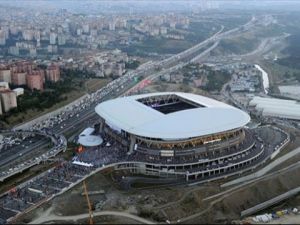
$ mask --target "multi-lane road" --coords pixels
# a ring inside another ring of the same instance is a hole
[[[58,135],[50,134],[46,132],[38,131],[12,131],[13,133],[11,135],[11,131],[2,131],[4,135],[9,136],[13,136],[17,135],[18,137],[23,136],[23,137],[27,136],[28,137],[22,140],[19,137],[20,143],[13,146],[7,146],[1,149],[0,154],[0,180],[1,182],[15,174],[19,173],[30,167],[57,155],[61,151],[65,151],[67,146],[67,142],[63,135]]]
[[[37,151],[41,149],[51,143],[51,142],[50,138],[42,141],[43,142],[40,141],[42,137],[43,136],[38,136],[30,138],[30,140],[25,140],[21,142],[21,144],[10,147],[0,152],[0,169],[2,166],[6,166],[15,160],[25,156],[31,152],[32,151]]]
[[[220,30],[210,37],[198,44],[178,54],[172,56],[159,62],[149,62],[140,66],[137,70],[130,72],[131,78],[125,81],[120,78],[115,81],[115,87],[110,89],[97,101],[94,101],[86,107],[85,107],[76,114],[66,119],[61,123],[55,124],[50,130],[52,133],[59,134],[76,133],[90,122],[96,121],[98,117],[94,109],[96,105],[103,101],[123,95],[129,91],[145,79],[154,79],[159,76],[178,70],[190,62],[195,62],[207,54],[218,45],[219,41],[224,38],[228,38],[235,35],[243,30],[244,32],[250,29],[259,21],[263,21],[264,19],[258,20],[253,16],[251,20],[242,26],[223,32],[224,28],[222,25]],[[29,146],[28,152],[35,151],[37,144],[42,145],[46,142],[43,139],[34,146]],[[134,78],[139,78],[140,82],[136,83]]]

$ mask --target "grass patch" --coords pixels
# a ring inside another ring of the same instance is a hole
[[[91,78],[89,79],[85,82],[85,87],[87,92],[90,93],[94,92],[98,90],[110,82],[111,80],[110,78],[104,79]]]
[[[160,37],[158,38],[149,38],[143,42],[134,44],[128,47],[122,48],[122,50],[126,52],[130,55],[141,55],[149,53],[168,54],[176,54],[189,48],[193,45],[191,42],[184,40],[173,40]]]
[[[300,73],[300,69],[297,69],[280,64],[276,61],[268,61],[264,60],[263,62],[262,60],[261,66],[266,67],[268,71],[267,71],[270,77],[271,74],[271,77],[274,81],[275,82],[282,80],[284,80],[292,77],[294,73],[295,74],[299,74]]]
[[[55,104],[49,108],[45,109],[28,109],[27,111],[15,113],[10,115],[9,117],[5,118],[6,122],[11,126],[13,126],[33,119],[62,107],[70,103],[80,97],[84,95],[86,93],[82,90],[80,91],[76,90],[70,92],[63,95],[63,96],[65,100],[62,101]]]
[[[219,45],[223,50],[224,52],[238,54],[244,54],[253,51],[259,45],[260,41],[255,38],[243,37],[239,37],[241,38],[229,39],[221,40]]]
[[[7,126],[14,126],[18,124],[26,122],[48,113],[56,110],[72,102],[81,97],[87,93],[91,93],[97,91],[112,80],[109,78],[102,79],[98,78],[92,78],[84,79],[74,78],[74,87],[70,90],[60,95],[59,100],[50,107],[46,108],[47,107],[36,107],[36,104],[33,104],[31,108],[23,111],[15,112],[11,113],[3,118]],[[35,99],[31,97],[30,101],[34,101]],[[19,100],[22,101],[22,99]]]

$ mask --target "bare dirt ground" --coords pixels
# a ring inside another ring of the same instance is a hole
[[[233,220],[239,220],[241,211],[272,198],[300,185],[300,167],[283,173],[279,173],[274,176],[254,182],[248,185],[229,192],[225,195],[208,200],[203,199],[226,190],[219,187],[224,180],[190,187],[185,186],[156,187],[132,189],[125,191],[119,188],[112,180],[110,174],[111,171],[101,174],[99,173],[87,179],[86,182],[88,191],[96,191],[103,190],[104,194],[89,195],[92,204],[95,212],[104,211],[112,211],[125,212],[145,218],[152,221],[161,222],[168,220],[175,223],[221,223],[230,222]],[[53,214],[59,216],[70,216],[79,214],[88,213],[88,206],[85,196],[81,195],[83,191],[83,185],[81,183],[72,189],[31,212],[19,218],[18,223],[29,222],[39,217],[44,216],[46,211],[50,208]],[[199,89],[180,84],[166,84],[154,84],[146,88],[149,91],[187,91],[204,95],[208,95]],[[118,224],[131,223],[137,223],[133,220],[128,218],[121,218],[114,216],[100,216],[95,218],[96,223],[114,223]],[[289,130],[292,134],[292,141],[280,155],[284,154],[300,145],[299,132],[294,130]],[[282,164],[278,169],[285,167],[300,160],[300,155]],[[300,203],[299,196],[294,199],[293,205]],[[72,221],[52,221],[54,222],[73,223]],[[87,223],[87,220],[81,220],[76,222]],[[286,221],[294,221],[294,217],[290,219]]]
[[[300,182],[299,178],[300,174],[300,168],[297,168],[253,183],[230,192],[220,197],[204,201],[205,198],[225,190],[220,189],[219,182],[212,182],[207,184],[191,187],[176,186],[146,189],[132,189],[129,191],[120,190],[111,180],[109,175],[97,174],[87,179],[87,183],[88,191],[104,190],[105,194],[89,195],[90,199],[94,207],[97,205],[95,212],[107,210],[114,211],[125,212],[145,218],[152,221],[163,222],[167,220],[175,222],[179,220],[184,223],[222,223],[240,219],[240,212],[246,209],[276,196],[288,190],[299,186]],[[83,188],[81,183],[74,188],[31,212],[21,217],[17,222],[29,222],[39,217],[42,217],[50,207],[53,214],[59,216],[67,216],[80,214],[89,212],[85,196],[82,196]],[[100,216],[96,218],[98,223],[125,223],[123,219],[113,216]],[[296,204],[296,202],[290,204]],[[86,221],[81,222],[86,223]]]
[[[202,95],[206,95],[208,94],[204,91],[198,88],[193,87],[185,84],[178,84],[165,82],[161,81],[158,81],[144,88],[146,89],[143,90],[150,92],[163,92],[170,91],[170,92],[175,91],[188,92]]]
[[[236,219],[240,217],[240,212],[244,210],[267,200],[272,198],[300,185],[300,180],[298,179],[300,175],[300,168],[296,168],[286,172],[277,174],[274,176],[261,180],[240,188],[217,199],[207,203],[208,209],[204,214],[200,216],[186,221],[188,223],[204,223],[229,222]]]
[[[104,175],[99,173],[87,179],[86,182],[87,188],[89,192],[103,190],[105,194],[90,194],[89,197],[94,208],[95,212],[104,210],[126,212],[144,217],[151,217],[152,213],[148,210],[156,206],[177,200],[183,195],[183,191],[172,187],[154,190],[153,189],[124,191],[119,189],[111,180],[109,175]],[[88,213],[88,207],[86,198],[83,194],[83,185],[81,183],[72,189],[61,195],[55,198],[49,202],[27,214],[20,217],[16,222],[22,223],[31,221],[46,214],[44,213],[51,208],[51,213],[60,216],[67,216]],[[102,216],[98,218],[100,223],[103,218]]]

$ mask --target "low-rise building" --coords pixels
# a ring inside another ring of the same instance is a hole
[[[24,94],[24,88],[16,88],[12,90],[17,94],[15,95],[19,96]]]
[[[118,77],[123,75],[123,74],[125,70],[125,63],[117,63],[116,65],[115,63],[112,71],[113,76],[118,76]]]
[[[5,90],[9,89],[9,85],[8,82],[0,82],[0,92],[1,90]]]
[[[201,78],[193,80],[193,82],[195,86],[195,87],[199,88],[203,86],[203,83],[204,77],[201,77]]]
[[[181,75],[183,74],[181,74],[175,73],[177,74],[172,74],[170,77],[170,82],[175,83],[182,83],[183,82],[183,78],[185,78]]]

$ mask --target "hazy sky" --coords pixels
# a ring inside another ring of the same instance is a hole
[[[277,9],[281,10],[286,9],[296,9],[300,10],[300,0],[242,0],[167,0],[93,0],[1,0],[0,4],[7,6],[14,6],[35,8],[40,9],[59,9],[63,8],[76,13],[119,12],[125,12],[131,10],[135,12],[152,11],[182,11],[191,10],[199,8],[204,9],[231,9],[229,8],[238,9],[238,8],[245,9]]]

